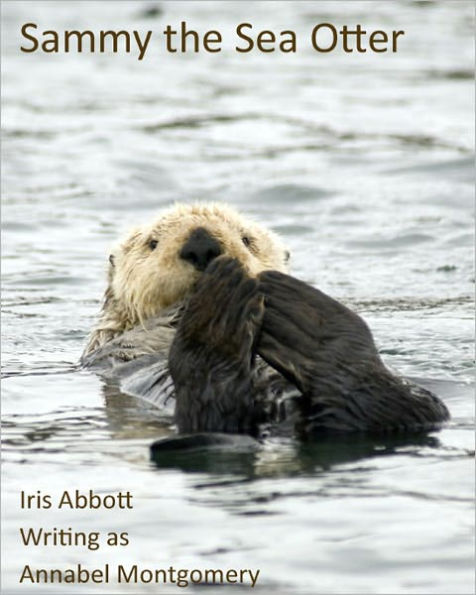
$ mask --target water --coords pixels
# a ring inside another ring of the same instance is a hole
[[[261,569],[257,590],[280,593],[473,593],[473,408],[473,224],[473,7],[471,2],[399,2],[161,3],[162,14],[147,15],[154,3],[22,2],[2,2],[3,84],[3,308],[3,582],[5,592],[53,592],[49,585],[18,585],[23,565],[63,567],[80,562],[91,567],[120,563],[145,567]],[[100,303],[108,250],[119,234],[174,200],[224,200],[280,232],[291,248],[293,273],[353,307],[367,318],[386,364],[433,387],[447,403],[453,418],[445,429],[424,439],[392,443],[360,440],[302,445],[275,442],[259,453],[203,453],[169,460],[159,469],[148,460],[148,444],[169,432],[147,405],[105,387],[100,379],[75,367]],[[201,31],[215,27],[224,33],[226,47],[221,54],[167,55],[153,42],[142,62],[133,55],[23,54],[18,51],[20,24],[36,21],[40,29],[160,29],[183,20]],[[304,40],[315,23],[328,21],[407,31],[398,54],[316,54]],[[134,495],[134,511],[20,510],[20,490],[58,495],[68,488],[110,493],[129,489]],[[31,526],[129,532],[130,546],[90,551],[83,547],[24,547],[18,529]],[[303,41],[296,54],[235,54],[231,42],[235,25],[246,20],[259,28],[294,29]],[[77,592],[175,592],[170,585],[75,585]],[[54,584],[54,593],[72,592],[73,588]]]

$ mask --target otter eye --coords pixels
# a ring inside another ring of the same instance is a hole
[[[158,244],[158,241],[154,239],[150,239],[148,243],[148,248],[149,246],[150,250],[155,250]]]
[[[243,244],[247,247],[250,247],[251,243],[251,239],[247,236],[243,236],[242,239]]]

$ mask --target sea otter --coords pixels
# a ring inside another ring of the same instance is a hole
[[[144,397],[174,417],[179,433],[212,432],[247,434],[252,436],[283,435],[306,437],[332,432],[359,432],[378,433],[418,431],[436,428],[450,416],[444,404],[434,394],[390,372],[380,358],[369,328],[360,316],[324,293],[287,274],[288,251],[275,234],[246,219],[226,205],[198,204],[172,207],[152,223],[134,230],[109,257],[108,284],[98,326],[92,331],[81,362],[118,381],[123,391]]]

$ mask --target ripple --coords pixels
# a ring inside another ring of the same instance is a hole
[[[345,244],[350,247],[363,248],[372,248],[384,251],[389,250],[393,250],[397,248],[403,249],[407,247],[410,248],[414,245],[428,242],[432,242],[436,239],[428,234],[411,233],[391,238],[380,238],[355,240],[347,241]]]
[[[261,189],[254,194],[251,200],[259,200],[286,203],[292,203],[296,201],[300,203],[308,201],[313,201],[331,197],[334,193],[331,191],[319,188],[300,185],[280,185]]]

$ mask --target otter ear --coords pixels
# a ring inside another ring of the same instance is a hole
[[[115,258],[114,254],[110,254],[109,257],[109,262],[112,268],[113,267],[114,269],[115,265]]]
[[[290,251],[289,250],[285,250],[284,255],[284,259],[285,263],[288,263],[290,259],[291,255]]]

